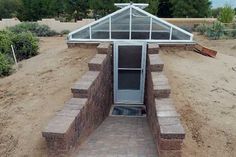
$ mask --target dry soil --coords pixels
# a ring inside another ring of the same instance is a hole
[[[197,35],[196,39],[204,45],[215,49],[219,52],[216,58],[211,58],[203,56],[194,52],[186,51],[166,50],[161,52],[161,56],[165,62],[165,72],[169,78],[172,89],[172,98],[176,101],[175,106],[181,115],[181,119],[187,133],[183,148],[183,157],[236,157],[236,61],[236,40],[228,40],[210,41],[203,37]],[[96,49],[67,49],[64,38],[58,37],[52,38],[41,38],[40,43],[41,47],[39,56],[20,62],[20,69],[12,75],[8,77],[0,79],[0,156],[7,157],[42,157],[46,156],[46,144],[40,132],[54,114],[63,107],[63,103],[71,97],[70,88],[88,69],[87,63],[90,59],[96,53]]]
[[[52,38],[40,38],[40,54],[30,59],[20,62],[20,69],[12,75],[8,77],[0,79],[0,157],[42,157],[46,156],[46,144],[41,136],[41,132],[43,128],[54,114],[63,107],[65,101],[67,101],[71,96],[70,87],[88,70],[87,63],[92,57],[96,53],[96,49],[67,49],[67,45],[65,43],[65,39],[61,37],[56,37]]]
[[[183,157],[236,157],[236,79],[236,40],[226,40],[210,41],[201,36],[197,36],[196,40],[202,44],[218,51],[218,54],[216,58],[212,58],[206,57],[191,51],[184,51],[168,50],[160,52],[165,64],[165,72],[169,79],[172,89],[172,93],[171,95],[175,102],[175,106],[181,115],[181,119],[186,131],[186,137],[183,148]]]

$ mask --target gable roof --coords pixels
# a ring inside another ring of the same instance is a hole
[[[142,41],[162,43],[193,43],[193,34],[190,33],[180,28],[157,17],[143,10],[136,5],[131,3],[117,11],[106,16],[83,27],[70,33],[68,36],[68,42],[86,42],[119,41]]]

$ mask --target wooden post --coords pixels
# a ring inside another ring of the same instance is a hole
[[[13,45],[11,45],[11,49],[12,49],[13,56],[15,63],[17,69],[18,69],[18,65],[15,53]]]

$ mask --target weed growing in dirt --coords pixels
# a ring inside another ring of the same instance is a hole
[[[224,36],[225,31],[225,27],[221,22],[217,21],[215,22],[214,22],[212,26],[208,27],[206,33],[207,37],[211,38],[209,39],[213,39],[215,40],[219,39]]]
[[[35,35],[39,37],[45,37],[58,35],[59,34],[55,31],[50,29],[50,27],[46,25],[41,25],[37,23],[28,22],[24,22],[15,26],[7,28],[9,29],[9,30],[15,33],[30,32]]]
[[[12,71],[12,66],[13,64],[12,59],[13,61],[13,56],[11,46],[13,44],[16,56],[16,57],[18,61],[32,57],[38,54],[38,50],[39,48],[38,44],[38,40],[36,36],[35,36],[30,32],[24,32],[18,33],[12,32],[8,30],[3,30],[5,31],[0,31],[0,77],[9,75]]]
[[[0,52],[0,77],[6,76],[11,74],[12,70],[12,63],[11,59],[7,55]]]

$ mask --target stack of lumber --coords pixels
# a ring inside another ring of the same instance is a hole
[[[194,51],[203,55],[215,58],[217,53],[217,51],[210,49],[199,44],[196,44],[194,48]]]

